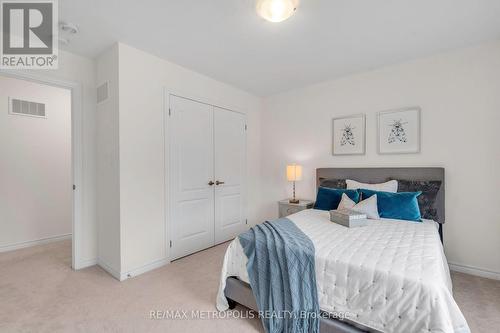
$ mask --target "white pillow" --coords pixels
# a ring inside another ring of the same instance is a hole
[[[349,210],[354,211],[360,213],[366,214],[368,219],[381,219],[378,213],[377,202],[377,195],[375,194],[368,198],[362,201],[357,204],[352,200],[343,192],[341,201],[338,206],[337,210],[341,211],[344,210]]]
[[[380,191],[396,193],[398,188],[398,184],[397,180],[391,180],[384,183],[371,184],[358,182],[357,181],[346,179],[347,189],[365,189],[377,191]]]

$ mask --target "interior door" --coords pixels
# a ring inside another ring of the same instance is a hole
[[[246,161],[246,141],[245,116],[239,113],[216,107],[214,108],[215,164],[215,243],[217,244],[233,238],[246,229],[245,207],[246,195],[245,189]]]
[[[213,124],[213,107],[209,105],[180,97],[170,96],[170,116],[171,150],[170,154],[171,220],[171,258],[175,259],[214,245],[214,186],[210,184],[214,179],[214,147]]]

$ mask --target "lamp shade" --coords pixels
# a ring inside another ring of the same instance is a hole
[[[287,178],[288,181],[298,181],[302,180],[302,166],[293,164],[294,165],[288,165],[286,170]]]

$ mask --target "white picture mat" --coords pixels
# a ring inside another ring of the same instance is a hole
[[[417,107],[408,108],[388,111],[378,112],[378,146],[380,154],[391,154],[414,153],[420,152],[420,116],[421,110]],[[395,127],[395,123],[399,123],[402,128],[402,136],[395,135],[393,131]],[[390,138],[392,138],[392,143],[388,142]]]
[[[333,119],[333,155],[348,155],[365,154],[365,138],[366,118],[364,114],[360,114],[351,116],[336,118]],[[342,142],[346,127],[349,127],[351,131],[349,137],[348,143],[344,139],[344,145]]]

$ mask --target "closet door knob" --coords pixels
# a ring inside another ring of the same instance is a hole
[[[218,181],[218,179],[215,183],[217,185],[221,185],[225,183],[222,181]]]
[[[214,182],[213,181],[209,181],[208,184],[210,186],[214,185]]]

